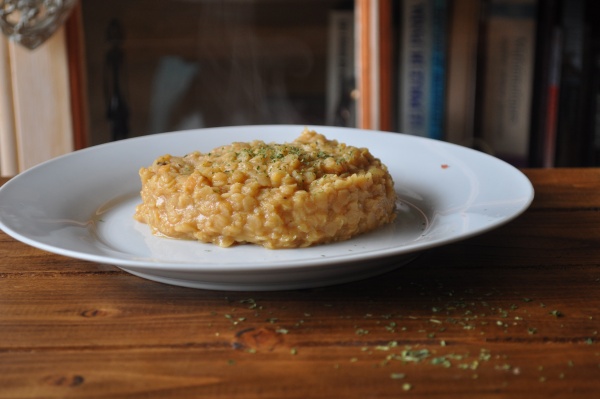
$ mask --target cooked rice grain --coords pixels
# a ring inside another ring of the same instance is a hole
[[[174,238],[197,240],[225,247],[238,243],[254,243],[271,249],[303,247],[347,239],[391,222],[395,217],[395,194],[393,181],[385,166],[366,149],[353,147],[327,138],[306,128],[294,142],[282,144],[266,143],[260,140],[247,143],[238,142],[217,148],[208,153],[193,152],[182,157],[167,155],[160,157],[149,167],[140,169],[142,203],[136,209],[135,219],[148,224],[154,234]]]

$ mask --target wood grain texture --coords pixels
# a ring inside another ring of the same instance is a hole
[[[13,42],[9,42],[9,56],[11,64],[11,73],[17,156],[19,172],[58,156],[63,155],[73,150],[73,130],[72,125],[68,70],[64,27],[61,27],[48,41],[33,51],[27,49]]]
[[[0,398],[348,398],[447,397],[498,398],[597,397],[600,392],[600,220],[600,171],[596,169],[525,170],[537,190],[533,205],[521,217],[496,230],[464,241],[424,252],[415,261],[391,273],[364,281],[324,288],[279,292],[219,292],[174,287],[139,279],[111,266],[79,261],[33,249],[0,232]]]
[[[65,23],[65,42],[69,81],[69,88],[73,137],[73,149],[76,150],[82,149],[87,147],[89,142],[89,106],[87,98],[87,82],[85,53],[83,39],[84,33],[82,16],[81,3],[77,3],[74,8],[69,17]]]
[[[9,47],[9,38],[2,36],[0,39],[0,86],[2,89],[0,91],[0,175],[4,177],[14,176],[19,172],[18,166],[16,140],[15,121],[12,87],[12,74],[10,66]]]
[[[357,60],[358,64],[357,73],[358,90],[359,94],[358,101],[357,127],[365,129],[372,129],[376,128],[373,123],[373,113],[376,111],[372,109],[373,99],[377,89],[373,85],[373,77],[372,62],[374,49],[371,44],[371,38],[375,29],[373,25],[373,11],[372,4],[366,0],[357,0],[355,3],[356,26],[359,33],[357,36],[358,43],[356,47],[358,51]]]

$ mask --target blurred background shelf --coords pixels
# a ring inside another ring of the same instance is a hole
[[[600,35],[596,21],[600,15],[599,2],[588,0],[190,0],[81,0],[60,33],[34,51],[21,50],[4,38],[0,44],[0,79],[8,83],[0,101],[3,122],[0,126],[0,173],[8,176],[59,154],[117,139],[191,128],[233,125],[290,123],[312,125],[338,125],[422,135],[482,150],[521,167],[594,166],[600,165]],[[55,101],[40,97],[15,66],[28,64],[30,76],[45,76],[62,68],[68,71],[66,80],[54,80]],[[46,119],[32,108],[47,107],[60,115],[62,123]],[[24,123],[23,115],[34,115],[36,123]]]

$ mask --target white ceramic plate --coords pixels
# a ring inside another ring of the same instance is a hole
[[[139,167],[150,165],[154,159],[163,154],[183,155],[193,150],[206,151],[236,141],[263,140],[267,142],[288,142],[298,136],[304,127],[291,125],[268,125],[201,129],[147,136],[96,146],[48,161],[13,178],[0,189],[0,228],[13,237],[32,246],[65,256],[114,265],[141,277],[170,284],[199,288],[227,290],[271,290],[305,288],[358,280],[394,269],[410,260],[420,251],[483,233],[512,220],[528,207],[534,196],[532,185],[520,171],[497,159],[479,152],[443,142],[401,134],[331,127],[310,127],[327,136],[353,146],[366,147],[387,165],[394,179],[399,197],[397,222],[379,230],[344,242],[301,249],[271,250],[252,245],[223,248],[198,242],[166,239],[153,236],[146,225],[133,221],[134,208],[140,201]]]

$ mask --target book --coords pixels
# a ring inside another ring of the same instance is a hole
[[[393,68],[393,39],[392,35],[393,27],[393,11],[395,7],[392,0],[356,0],[354,8],[355,12],[356,51],[357,102],[357,126],[365,129],[392,130],[394,122],[392,105],[395,93],[393,88],[395,77],[392,72]]]
[[[485,15],[485,40],[483,48],[482,80],[481,115],[479,131],[486,148],[494,155],[516,166],[528,166],[531,119],[536,33],[536,0],[490,0]]]
[[[558,102],[560,87],[560,75],[562,54],[562,31],[558,22],[559,0],[546,0],[538,4],[534,77],[533,86],[532,109],[529,167],[553,167],[555,163],[556,145],[556,128],[558,112]]]
[[[549,62],[549,71],[546,89],[546,97],[544,103],[545,109],[539,113],[544,118],[542,150],[543,150],[542,166],[547,168],[554,167],[556,154],[556,144],[557,128],[559,105],[560,83],[562,45],[562,32],[558,27],[552,33],[552,43]]]
[[[480,18],[481,12],[481,0],[454,0],[451,5],[449,25],[449,37],[447,61],[447,76],[445,110],[445,139],[449,142],[469,147],[473,146],[474,137],[475,105],[477,79],[476,78],[478,54]]]
[[[446,0],[403,0],[401,8],[400,63],[399,130],[404,133],[437,139],[444,139],[445,92],[447,37],[446,33],[448,16]]]
[[[355,48],[356,72],[358,95],[356,121],[357,127],[365,129],[379,129],[380,123],[378,110],[380,97],[379,92],[380,87],[379,70],[377,62],[379,58],[379,27],[378,22],[379,18],[379,0],[356,0],[355,5],[355,27],[356,33]]]
[[[586,75],[586,59],[588,55],[586,45],[586,0],[569,0],[562,3],[559,22],[562,30],[563,40],[563,47],[561,65],[561,80],[558,119],[557,123],[556,166],[560,167],[567,166],[584,166],[586,147],[589,143],[585,137],[585,122],[587,85],[590,84]]]
[[[378,129],[386,131],[393,131],[395,126],[394,107],[396,74],[392,72],[395,70],[394,47],[395,40],[394,21],[395,16],[397,16],[395,0],[378,0],[378,36],[376,39],[379,47],[377,63],[378,68],[379,98],[378,102],[379,118],[379,124]]]

